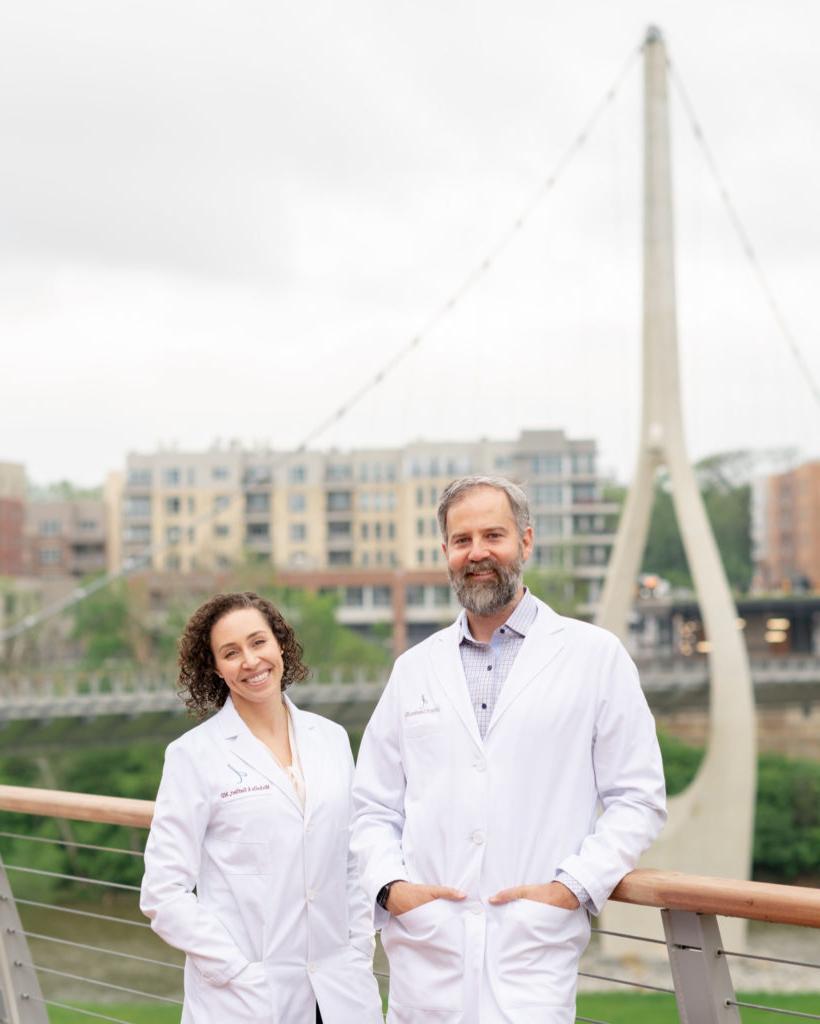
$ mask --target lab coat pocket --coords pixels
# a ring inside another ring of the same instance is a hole
[[[263,966],[260,962],[252,962],[225,986],[216,987],[212,989],[214,1005],[219,1004],[221,1021],[244,1022],[258,1024],[278,1024],[273,1009],[273,999],[269,981]]]
[[[390,963],[390,1004],[397,1012],[392,1019],[404,1020],[400,1013],[406,1010],[449,1011],[454,1013],[461,1010],[464,954],[464,930],[461,909],[452,901],[436,899],[399,916],[390,918],[382,933],[382,942]],[[435,1019],[443,1024],[451,1019],[448,1013]]]
[[[532,1007],[570,1007],[574,1001],[578,960],[589,939],[590,929],[588,915],[582,908],[571,910],[530,900],[523,899],[493,908],[488,925],[488,957],[496,966],[499,1003],[506,1009]]]
[[[242,842],[212,839],[207,842],[206,847],[208,854],[223,875],[248,875],[255,876],[273,873],[273,859],[270,855],[269,844],[261,842]]]

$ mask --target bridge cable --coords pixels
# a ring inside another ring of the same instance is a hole
[[[504,230],[483,258],[471,268],[449,295],[422,324],[421,328],[345,401],[307,433],[295,449],[281,455],[270,467],[273,471],[294,455],[305,452],[310,444],[330,427],[344,418],[367,394],[381,385],[385,379],[412,351],[416,350],[428,336],[487,274],[523,228],[541,202],[554,188],[563,173],[587,141],[591,132],[612,102],[643,50],[642,44],[634,49],[609,88],[595,106],[579,132],[558,160],[549,175],[540,182],[509,226]],[[0,631],[0,643],[16,638],[55,616],[65,611],[115,582],[148,567],[155,556],[175,547],[182,541],[182,530],[179,539],[149,545],[138,555],[129,557],[119,569],[105,573],[38,612],[30,613]],[[234,497],[229,496],[226,503],[193,520],[194,527],[211,521],[226,511]]]
[[[795,336],[788,323],[777,298],[754,248],[749,234],[741,220],[735,204],[731,198],[712,151],[706,140],[701,123],[698,119],[694,107],[675,66],[667,58],[667,64],[671,79],[689,119],[691,129],[714,181],[728,217],[761,288],[776,324],[792,355],[815,401],[820,409],[820,387],[814,377]]]

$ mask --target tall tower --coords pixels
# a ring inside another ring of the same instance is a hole
[[[623,637],[647,536],[657,469],[663,466],[668,470],[676,514],[709,641],[710,701],[708,749],[695,779],[685,792],[669,800],[669,820],[662,835],[642,861],[641,866],[744,879],[750,874],[756,781],[756,727],[754,699],[747,654],[737,622],[737,612],[685,446],[679,374],[676,315],[672,186],[667,95],[667,57],[660,30],[650,27],[644,45],[645,100],[644,125],[643,322],[643,375],[642,420],[635,472],[612,553],[597,620],[599,624]],[[661,929],[657,912],[611,902],[605,912],[605,928],[642,934]],[[740,948],[745,938],[745,921],[734,920],[722,926],[727,948]],[[626,951],[623,940],[606,938],[606,951],[616,956]]]

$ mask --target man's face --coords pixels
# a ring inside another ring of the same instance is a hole
[[[523,567],[532,547],[532,530],[528,527],[523,536],[519,535],[507,495],[496,488],[481,486],[467,491],[449,510],[447,516],[447,537],[443,546],[451,582],[461,605],[476,615],[493,615],[513,600],[521,588]]]

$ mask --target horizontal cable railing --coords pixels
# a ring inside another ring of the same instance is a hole
[[[10,979],[23,980],[26,987],[23,1016],[5,1017],[0,999],[0,1021],[48,1022],[48,1008],[70,1011],[82,1018],[132,1024],[128,1019],[105,1012],[112,999],[173,1007],[181,1005],[181,965],[168,959],[169,951],[137,915],[134,897],[139,885],[77,871],[74,857],[119,857],[131,873],[143,851],[128,846],[128,840],[137,841],[131,829],[148,829],[153,813],[152,801],[0,785],[0,810],[48,819],[122,826],[126,842],[113,845],[76,838],[63,828],[61,838],[0,829],[0,855],[10,843],[15,857],[0,861],[0,990],[8,1006],[17,993]],[[653,976],[622,977],[582,961],[579,976],[595,985],[648,992],[669,997],[683,1020],[699,1024],[747,1020],[738,1015],[741,1010],[774,1017],[820,1021],[820,993],[815,1007],[792,1009],[736,996],[729,973],[729,960],[786,965],[818,973],[813,990],[820,990],[820,964],[814,960],[723,948],[715,915],[820,929],[820,889],[713,878],[666,871],[636,870],[625,877],[611,895],[614,900],[660,910],[666,938],[593,928],[594,935],[643,943],[649,948],[667,947],[673,986]],[[84,908],[81,893],[103,892],[105,913]],[[18,878],[21,891],[32,885],[36,891],[12,895],[6,872]],[[709,966],[693,988],[692,957]],[[94,929],[93,941],[85,941],[71,921]],[[604,1019],[579,1013],[578,1024],[609,1024]],[[47,866],[31,863],[36,852],[56,859]],[[386,970],[375,970],[381,984],[388,981]],[[24,927],[16,913],[21,907],[27,919]],[[43,893],[58,893],[59,901],[44,898]],[[48,951],[70,958],[55,961]],[[113,873],[109,860],[104,874]],[[129,973],[117,975],[117,965]]]

